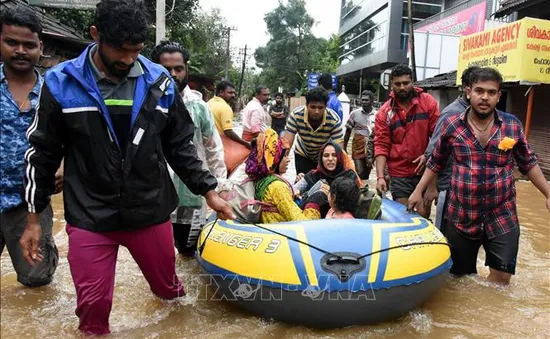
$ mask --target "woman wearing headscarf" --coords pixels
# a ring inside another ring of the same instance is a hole
[[[361,182],[357,174],[352,168],[349,158],[343,151],[339,144],[331,140],[330,140],[322,146],[320,150],[318,164],[317,168],[304,175],[293,187],[296,192],[302,195],[309,191],[315,184],[321,180],[325,180],[328,186],[338,177],[346,177],[355,181],[360,188],[361,186]]]
[[[288,144],[284,138],[279,138],[277,134],[273,129],[269,128],[264,133],[260,133],[257,138],[252,141],[251,145],[252,149],[250,154],[246,161],[246,166],[245,171],[249,178],[254,181],[255,187],[255,199],[274,207],[274,211],[262,210],[261,217],[261,223],[274,223],[290,221],[320,219],[320,209],[317,200],[323,200],[323,192],[316,197],[312,197],[311,201],[306,205],[303,212],[294,201],[294,194],[292,186],[283,178],[280,176],[286,172],[289,162],[289,148]]]

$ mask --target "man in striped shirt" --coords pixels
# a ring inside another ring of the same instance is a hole
[[[286,124],[284,136],[292,147],[297,134],[297,141],[295,149],[295,165],[297,174],[306,173],[317,167],[318,159],[318,154],[321,146],[331,139],[337,142],[342,146],[343,136],[343,130],[341,121],[337,113],[326,107],[328,100],[328,94],[325,89],[319,87],[309,90],[306,94],[306,105],[296,108],[289,116]]]

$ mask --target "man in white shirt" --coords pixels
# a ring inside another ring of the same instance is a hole
[[[242,138],[246,141],[250,142],[261,132],[265,132],[269,126],[268,121],[268,115],[264,108],[264,106],[268,101],[270,93],[268,88],[264,86],[257,86],[255,90],[255,96],[246,106],[243,111],[243,131]]]
[[[352,131],[355,132],[352,143],[352,158],[353,158],[356,170],[361,179],[368,179],[373,165],[374,154],[369,154],[369,150],[367,146],[369,139],[373,134],[376,110],[372,106],[374,94],[370,91],[366,90],[362,92],[361,99],[362,107],[351,112],[350,117],[347,122],[346,127],[346,131],[344,139],[344,146],[346,150]]]

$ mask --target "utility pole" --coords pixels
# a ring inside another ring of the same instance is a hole
[[[361,69],[360,72],[359,89],[359,98],[361,98],[362,91],[363,77],[363,69]]]
[[[227,37],[226,56],[225,75],[225,79],[228,79],[229,68],[231,59],[230,50],[230,38],[232,29],[234,31],[238,30],[234,27],[227,27],[227,32],[226,30]]]
[[[413,82],[417,81],[416,68],[415,51],[414,34],[414,30],[412,16],[412,0],[408,0],[408,16],[409,36],[409,40],[411,52],[411,61],[413,76]]]
[[[245,69],[246,65],[247,53],[247,45],[245,45],[244,52],[244,56],[243,58],[241,72],[240,76],[239,85],[238,89],[237,98],[240,98],[241,96],[242,87],[243,83]]]
[[[166,30],[165,27],[165,0],[156,0],[156,44],[159,44],[161,40],[165,39]]]

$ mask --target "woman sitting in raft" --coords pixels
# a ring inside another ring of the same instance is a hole
[[[302,196],[307,192],[320,180],[325,180],[330,187],[332,181],[338,177],[346,177],[356,182],[357,186],[360,187],[361,183],[359,178],[355,171],[349,166],[350,161],[346,161],[347,156],[336,142],[330,140],[322,146],[320,150],[317,169],[310,171],[298,180],[293,189],[301,196]]]
[[[320,213],[319,204],[314,201],[327,199],[326,195],[322,192],[311,198],[309,202],[302,211],[294,201],[294,193],[292,187],[285,179],[280,176],[286,172],[289,162],[289,148],[288,144],[284,138],[279,138],[273,129],[267,129],[264,133],[260,133],[257,138],[252,141],[251,146],[252,150],[247,159],[245,171],[249,178],[253,180],[255,185],[255,199],[267,204],[273,206],[276,211],[261,211],[261,223],[274,223],[290,221],[320,219]]]

